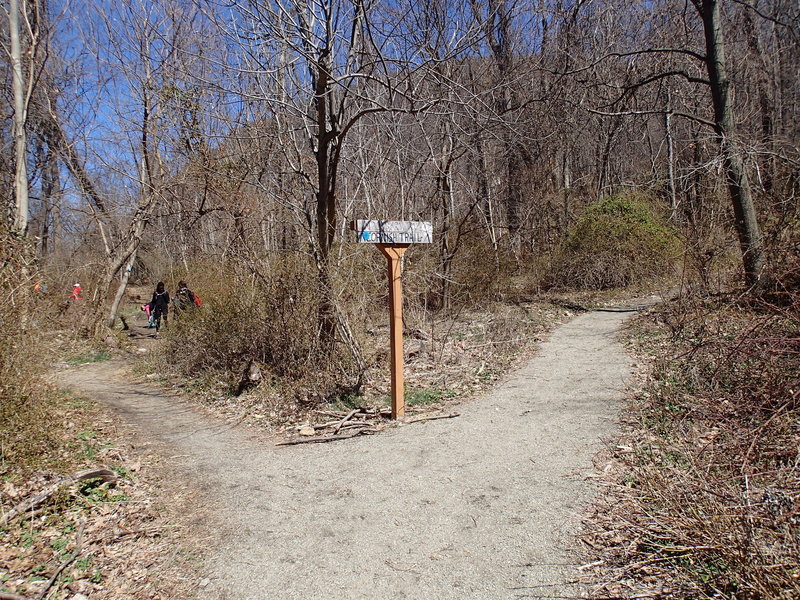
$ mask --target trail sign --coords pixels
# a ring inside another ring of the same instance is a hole
[[[352,221],[351,227],[358,233],[358,243],[374,243],[387,259],[389,285],[391,377],[391,407],[393,419],[403,418],[405,409],[404,395],[402,294],[401,281],[401,258],[411,243],[432,243],[432,226],[430,222],[363,220]]]
[[[356,220],[353,224],[358,236],[357,241],[361,243],[395,244],[432,243],[432,227],[431,222],[409,221]]]

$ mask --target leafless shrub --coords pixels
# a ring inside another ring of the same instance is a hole
[[[519,286],[515,278],[519,273],[529,271],[529,264],[520,265],[509,248],[495,247],[476,232],[472,231],[456,237],[445,252],[441,239],[427,247],[419,246],[414,249],[413,259],[406,262],[404,273],[404,293],[408,303],[434,311],[456,311],[489,304],[494,301],[519,296],[521,288],[530,289],[529,285]]]
[[[201,269],[206,271],[201,283],[194,285],[195,291],[201,296],[203,303],[199,310],[186,310],[180,313],[173,312],[173,330],[167,341],[167,351],[171,362],[191,374],[207,369],[238,369],[242,360],[250,358],[269,364],[275,371],[287,374],[308,361],[314,349],[314,312],[316,308],[314,283],[287,265],[276,261],[265,269],[254,273],[233,264],[216,267],[207,264]],[[199,277],[191,273],[188,280],[197,281]]]
[[[34,288],[39,280],[32,245],[2,228],[0,232],[0,288],[2,309],[0,313],[0,466],[23,466],[43,455],[48,447],[50,436],[46,411],[44,388],[39,378],[41,366],[41,328],[45,315],[38,313],[39,297]]]
[[[627,596],[642,592],[642,586],[655,597],[671,598],[704,597],[789,599],[800,596],[800,331],[800,292],[784,286],[781,304],[748,296],[683,299],[664,308],[653,323],[641,324],[641,348],[657,359],[651,382],[637,400],[630,437],[615,449],[622,471],[604,509],[600,508],[586,540],[602,551],[605,583],[595,588],[595,597]]]
[[[0,286],[3,309],[0,313],[0,388],[4,405],[17,395],[24,395],[26,381],[31,374],[33,364],[30,360],[30,343],[26,343],[26,330],[30,320],[34,281],[32,249],[27,243],[3,229],[0,233]]]
[[[357,366],[353,364],[353,358],[344,344],[335,346],[332,356],[322,345],[317,316],[320,306],[317,272],[309,258],[290,255],[255,264],[196,265],[185,278],[204,303],[200,307],[172,313],[163,348],[163,358],[185,375],[195,376],[215,371],[228,378],[238,375],[246,361],[254,361],[266,367],[270,373],[288,382],[311,378],[319,384],[319,394],[324,396],[344,381],[358,380]]]

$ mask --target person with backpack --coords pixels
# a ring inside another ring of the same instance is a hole
[[[200,306],[201,303],[199,298],[193,291],[189,289],[187,285],[183,280],[178,283],[178,289],[175,296],[175,302],[177,310],[181,311],[194,308]]]
[[[151,312],[155,321],[156,329],[156,334],[159,331],[162,319],[163,317],[164,326],[167,327],[169,305],[170,299],[169,294],[165,289],[164,283],[160,281],[157,285],[152,298],[149,304]]]

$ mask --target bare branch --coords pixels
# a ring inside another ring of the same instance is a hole
[[[674,116],[685,118],[712,128],[716,127],[714,122],[697,116],[682,112],[677,111],[655,110],[629,110],[611,112],[598,110],[590,108],[585,108],[589,113],[609,117],[620,116],[663,115],[668,114]]]

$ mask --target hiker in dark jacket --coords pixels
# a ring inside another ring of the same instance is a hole
[[[163,282],[158,282],[152,298],[150,302],[151,314],[153,314],[156,326],[156,332],[158,332],[160,328],[161,320],[163,318],[165,328],[167,326],[169,303],[170,299],[169,294],[165,289]]]
[[[188,309],[193,309],[196,305],[196,298],[194,293],[189,289],[184,281],[179,281],[174,301],[178,310],[180,311]]]

